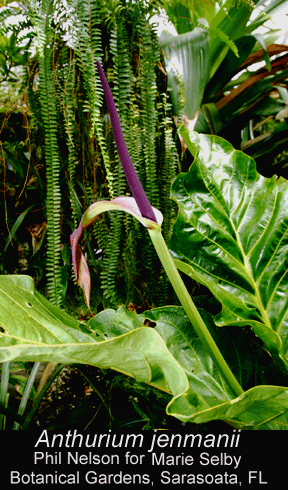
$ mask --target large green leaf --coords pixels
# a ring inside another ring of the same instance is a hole
[[[160,334],[174,359],[179,363],[189,382],[189,389],[179,396],[173,397],[167,408],[167,413],[185,422],[205,423],[219,418],[238,428],[254,428],[278,429],[287,427],[288,392],[286,387],[264,386],[252,388],[239,397],[235,399],[233,393],[220,375],[212,360],[194,331],[182,307],[171,306],[158,308],[146,312],[142,315],[137,316],[122,307],[117,310],[105,310],[94,317],[88,324],[91,328],[108,338],[112,338],[118,335],[124,335],[134,329],[138,329],[147,319],[156,324],[154,329]],[[254,375],[253,360],[255,349],[238,349],[233,340],[222,328],[216,335],[218,345],[227,355],[227,360],[240,381],[244,381],[245,377]],[[215,326],[211,315],[202,310],[200,314],[215,337]],[[274,424],[268,423],[273,418]],[[244,334],[239,337],[244,338]]]
[[[35,290],[33,280],[27,276],[0,276],[0,322],[3,332],[0,332],[0,362],[12,360],[31,361],[48,361],[64,363],[83,363],[97,366],[103,368],[110,368],[134,377],[139,381],[149,383],[176,396],[182,394],[188,387],[187,379],[182,369],[169,352],[163,340],[156,330],[144,326],[138,321],[138,327],[122,335],[121,331],[112,338],[103,341],[103,336],[93,332],[89,327],[79,325],[79,323],[57,307],[52,305],[41,295]]]
[[[172,188],[172,197],[178,202],[179,212],[170,244],[170,249],[178,268],[200,283],[208,287],[222,304],[222,312],[215,318],[218,326],[229,325],[250,326],[280,363],[287,371],[288,331],[288,217],[287,213],[288,197],[288,182],[281,178],[264,178],[256,170],[255,162],[248,156],[234,149],[231,144],[217,136],[200,135],[194,132],[189,132],[183,127],[180,132],[195,159],[188,173],[179,175],[174,182]]]
[[[86,326],[82,325],[58,308],[52,305],[35,290],[32,279],[24,276],[0,276],[0,307],[0,361],[16,360],[21,361],[51,361],[65,363],[83,363],[116,370],[133,377],[138,381],[148,383],[171,394],[171,400],[167,407],[167,413],[181,420],[201,423],[217,419],[221,419],[239,428],[252,428],[278,429],[287,427],[288,392],[286,387],[264,386],[252,388],[236,399],[218,372],[209,356],[201,344],[182,307],[164,307],[152,310],[138,316],[121,306],[117,311],[105,310],[90,320]],[[230,364],[235,370],[239,379],[243,380],[247,370],[245,363],[251,364],[251,358],[245,349],[241,354],[226,334],[217,338],[221,345],[229,354]],[[202,314],[208,326],[213,330],[212,316],[203,311]],[[155,328],[145,326],[147,320],[155,323]]]

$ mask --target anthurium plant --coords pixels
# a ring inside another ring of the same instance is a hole
[[[270,353],[268,363],[277,364],[279,371],[287,372],[288,268],[288,220],[287,216],[288,184],[284,179],[266,179],[258,174],[253,160],[219,137],[198,134],[183,127],[179,130],[195,159],[189,171],[178,176],[172,186],[172,196],[178,204],[179,210],[169,250],[161,234],[162,214],[151,206],[136,173],[126,148],[113,98],[102,68],[98,62],[98,68],[109,112],[119,156],[133,196],[120,196],[112,200],[94,203],[86,210],[78,227],[71,236],[71,247],[75,276],[84,293],[86,304],[90,307],[90,278],[89,269],[79,243],[84,228],[92,224],[102,212],[115,210],[129,213],[144,225],[182,306],[165,306],[137,315],[122,307],[116,311],[111,309],[100,312],[84,325],[50,303],[35,290],[32,279],[24,276],[1,276],[0,281],[0,363],[15,360],[40,362],[46,360],[63,363],[83,363],[116,370],[170,394],[171,399],[166,408],[167,413],[185,422],[202,423],[220,419],[239,429],[260,429],[273,430],[286,429],[288,422],[288,389],[284,386],[260,384],[251,386],[250,373],[258,348]],[[222,307],[221,313],[214,317],[204,310],[197,309],[180,275],[178,269],[209,289]],[[243,351],[244,337],[252,335],[256,338],[254,352]],[[226,331],[239,326],[238,344],[234,342]]]

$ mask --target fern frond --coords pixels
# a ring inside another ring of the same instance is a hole
[[[110,51],[113,57],[113,97],[118,110],[124,138],[127,142],[128,138],[127,113],[129,113],[129,109],[131,88],[131,73],[127,35],[126,30],[120,15],[116,14],[114,20],[114,24],[111,29],[110,40]],[[118,268],[118,263],[120,251],[120,244],[123,239],[123,223],[125,219],[124,213],[119,212],[113,213],[111,229],[109,235],[109,243],[105,251],[102,273],[102,288],[104,289],[106,298],[110,298],[117,302],[117,288],[115,282],[116,273]],[[113,139],[114,153],[114,159],[116,163],[115,169],[113,175],[114,180],[113,185],[113,192],[115,196],[125,195],[127,190],[127,184],[124,172]]]
[[[76,167],[78,160],[75,150],[75,128],[74,103],[75,77],[75,60],[72,54],[72,50],[66,47],[63,49],[62,70],[64,80],[63,95],[63,110],[65,122],[66,137],[68,152],[68,175],[69,195],[74,225],[77,228],[79,220],[79,203],[75,189],[76,171]]]
[[[175,215],[175,205],[170,196],[170,191],[172,182],[176,176],[176,173],[178,165],[178,159],[179,159],[175,143],[173,137],[173,123],[170,116],[172,109],[172,107],[168,100],[167,94],[162,94],[163,115],[163,119],[161,123],[161,134],[164,134],[164,147],[160,172],[161,180],[160,190],[161,188],[161,209],[165,218],[163,221],[163,235],[167,244],[170,239],[174,222]]]
[[[142,143],[144,162],[143,170],[145,171],[145,176],[141,171],[140,178],[142,177],[146,193],[151,204],[156,207],[159,207],[159,186],[157,172],[157,164],[156,143],[157,117],[156,104],[157,90],[155,68],[159,53],[155,38],[153,35],[151,26],[143,19],[140,19],[138,23],[139,41],[139,54],[138,75],[137,82],[141,98],[141,107],[140,111],[141,115]],[[152,284],[155,277],[155,262],[157,265],[157,259],[153,249],[149,245],[149,241],[146,236],[144,239],[143,260],[148,274],[151,274]]]
[[[239,57],[239,55],[237,47],[232,39],[220,29],[215,27],[214,27],[212,31],[207,25],[201,23],[201,21],[198,21],[198,26],[208,31],[211,38],[211,42],[213,45],[213,38],[217,38],[217,37],[233,51],[236,56]]]
[[[176,173],[178,165],[178,155],[173,137],[173,123],[170,114],[172,114],[172,106],[168,101],[168,97],[165,93],[161,94],[162,100],[161,109],[162,119],[160,123],[160,131],[162,142],[160,177],[160,207],[164,217],[162,228],[164,240],[168,243],[172,234],[173,227],[176,216],[176,209],[175,204],[170,197],[170,191],[172,182],[176,176]],[[170,283],[164,270],[161,269],[159,282],[160,282],[158,301],[159,306],[167,304],[168,295],[170,287]]]
[[[60,225],[61,213],[61,196],[59,179],[60,171],[60,165],[57,140],[57,106],[51,66],[51,56],[52,52],[49,46],[51,35],[50,22],[53,3],[51,0],[43,0],[41,8],[41,15],[37,4],[34,17],[37,23],[39,58],[39,76],[40,96],[45,134],[45,151],[46,167],[47,189],[47,203],[46,207],[47,215],[47,260],[46,264],[47,274],[47,287],[51,302],[59,306],[62,304],[61,285],[61,270],[60,266],[61,252],[61,229]]]
[[[96,61],[101,60],[103,55],[101,33],[99,26],[101,21],[98,3],[90,0],[82,0],[77,6],[77,10],[75,10],[75,26],[78,37],[78,42],[75,48],[78,64],[82,73],[90,107],[92,125],[90,133],[90,139],[96,133],[98,143],[101,151],[106,172],[109,192],[109,197],[113,199],[113,177],[110,166],[110,162],[105,141],[103,134],[103,124],[101,119],[100,110],[103,103],[101,83],[97,72]]]
[[[212,32],[210,32],[211,37],[217,37],[230,48],[237,57],[239,57],[239,55],[237,47],[232,39],[230,39],[228,35],[227,35],[222,31],[218,28],[214,28]]]

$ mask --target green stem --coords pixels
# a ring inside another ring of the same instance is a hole
[[[2,363],[1,375],[0,396],[0,405],[6,406],[6,400],[8,389],[10,370],[10,361],[7,361]],[[5,420],[5,416],[2,414],[0,414],[0,430],[4,430]]]
[[[243,392],[243,390],[230,369],[223,357],[203,320],[186,288],[170,254],[170,253],[162,236],[160,228],[156,228],[152,229],[148,229],[149,234],[156,251],[170,281],[188,317],[202,342],[206,348],[217,367],[219,371],[237,396],[240,396]]]
[[[32,406],[27,415],[25,421],[22,426],[22,430],[27,430],[29,425],[31,422],[35,413],[37,410],[43,398],[54,381],[60,373],[62,369],[67,365],[65,364],[60,364],[50,376],[47,380],[45,384],[38,395],[36,393],[36,397],[33,402]]]
[[[35,362],[30,374],[30,375],[27,381],[19,407],[18,412],[19,415],[23,415],[24,412],[29,398],[30,393],[34,383],[37,373],[38,370],[41,363],[39,362]],[[20,426],[19,422],[14,422],[13,430],[18,430]]]

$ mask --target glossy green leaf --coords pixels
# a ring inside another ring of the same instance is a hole
[[[109,338],[125,334],[140,327],[147,318],[155,324],[155,330],[160,334],[173,357],[179,364],[183,370],[189,382],[189,390],[177,397],[173,398],[167,407],[167,413],[185,422],[205,423],[219,418],[238,428],[248,427],[252,429],[259,428],[274,429],[285,428],[287,424],[286,415],[288,404],[287,387],[264,386],[258,387],[249,390],[236,399],[220,375],[196,334],[182,307],[169,306],[154,309],[137,316],[121,306],[117,311],[111,310],[106,310],[100,313],[90,320],[89,326],[99,334]],[[238,350],[232,339],[221,329],[216,336],[219,347],[228,354],[227,358],[231,367],[239,380],[243,381],[247,373],[247,366],[253,366],[253,352],[247,352],[247,349]],[[202,310],[201,314],[210,330],[215,330],[215,326],[211,315]],[[274,424],[266,425],[270,419],[275,419],[279,425]]]
[[[167,407],[167,413],[187,422],[207,422],[219,418],[238,428],[256,428],[277,429],[286,427],[286,414],[288,407],[287,388],[274,386],[262,386],[251,389],[235,399],[200,342],[182,307],[164,307],[152,310],[138,316],[121,306],[117,311],[105,310],[90,320],[86,326],[82,326],[76,321],[57,307],[52,305],[35,290],[32,278],[25,276],[0,276],[0,298],[1,302],[0,315],[0,362],[11,360],[22,361],[48,361],[66,363],[83,363],[116,370],[171,394],[171,400]],[[245,370],[245,354],[239,354],[234,344],[224,335],[219,341],[230,353],[230,363],[236,358],[238,366],[236,372],[241,379],[241,371]],[[202,312],[208,325],[213,328],[211,315]],[[145,325],[147,320],[155,323],[155,329]]]
[[[205,350],[181,307],[164,307],[152,310],[143,314],[150,320],[156,322],[156,330],[160,333],[172,355],[179,363],[183,369],[189,381],[189,390],[179,397],[172,399],[167,408],[167,413],[176,417],[185,422],[205,423],[217,419],[221,419],[238,428],[269,429],[279,429],[288,427],[288,389],[284,387],[270,386],[257,386],[245,392],[240,396],[235,398],[219,374],[212,360]],[[241,370],[245,370],[245,360],[251,360],[251,352],[237,350],[232,340],[228,338],[224,331],[217,339],[220,347],[225,347],[224,353],[229,353],[231,367],[235,367],[235,359],[239,369],[233,370],[241,380]],[[201,314],[207,326],[213,331],[213,317],[202,310]]]
[[[251,326],[256,335],[260,337],[270,351],[287,370],[288,363],[288,225],[287,207],[288,203],[288,182],[281,178],[264,178],[257,172],[255,162],[248,156],[234,149],[230,143],[216,136],[200,135],[181,127],[180,132],[195,159],[188,173],[179,175],[174,182],[172,188],[172,196],[179,204],[179,212],[170,244],[170,249],[177,267],[200,283],[208,287],[214,295],[222,304],[222,312],[215,318],[218,326],[228,325]]]
[[[35,290],[33,280],[27,276],[0,276],[0,324],[1,328],[0,337],[0,362],[12,360],[69,363],[81,363],[93,365],[103,368],[110,368],[133,377],[137,380],[151,384],[176,396],[185,392],[188,387],[187,379],[182,369],[169,352],[163,340],[156,330],[144,326],[138,322],[139,328],[119,333],[112,338],[105,339],[88,328],[82,328],[77,321],[49,302]]]

